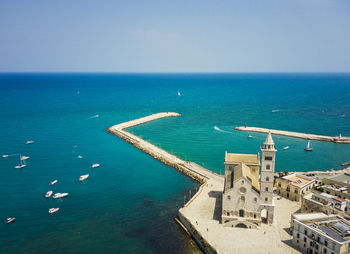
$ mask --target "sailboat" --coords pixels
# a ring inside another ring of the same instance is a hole
[[[307,145],[304,150],[307,151],[312,151],[313,149],[311,145],[310,141],[308,141]]]

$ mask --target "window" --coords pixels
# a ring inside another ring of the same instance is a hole
[[[253,199],[255,203],[257,202],[257,198],[256,197]]]
[[[289,185],[286,189],[287,192],[290,192],[290,188]]]
[[[328,249],[324,248],[323,253],[326,254],[327,254],[327,250]]]
[[[234,180],[234,172],[231,173],[230,187],[231,188],[233,188]]]
[[[266,177],[266,181],[269,182],[269,177]]]
[[[272,157],[270,156],[265,156],[265,160],[267,160],[272,161]]]
[[[266,167],[267,170],[271,169],[270,168],[270,164],[267,164]]]
[[[241,194],[245,194],[246,192],[246,188],[244,187],[240,187],[239,191]]]
[[[245,197],[243,196],[240,197],[241,201],[245,201]]]
[[[325,240],[324,244],[327,248],[328,244],[328,242],[329,241]]]
[[[295,194],[298,194],[298,190],[296,188],[295,190]]]
[[[278,187],[281,187],[281,184],[279,182]]]
[[[304,242],[306,242],[306,237],[304,237]]]
[[[308,231],[307,233],[307,229],[306,231],[305,229],[304,234],[307,235]]]
[[[268,191],[268,187],[265,187],[265,191],[269,192]]]
[[[230,195],[228,195],[227,198],[229,201],[231,199]]]
[[[267,196],[265,199],[266,203],[268,200]]]
[[[297,238],[300,238],[300,234],[298,232],[297,234]]]

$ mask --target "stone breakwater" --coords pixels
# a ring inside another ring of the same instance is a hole
[[[163,118],[170,117],[176,117],[181,115],[173,112],[164,112],[162,113],[158,113],[134,120],[115,125],[107,129],[107,131],[119,137],[156,159],[171,167],[175,168],[181,172],[187,175],[193,179],[203,183],[210,178],[217,178],[221,176],[211,171],[204,168],[193,162],[185,161],[142,139],[124,130],[124,129],[128,128],[148,122]]]
[[[328,136],[311,134],[307,134],[303,133],[286,131],[280,130],[269,129],[257,127],[248,127],[241,126],[243,127],[236,127],[233,129],[241,131],[255,132],[266,133],[271,132],[271,134],[286,136],[297,138],[307,139],[311,140],[315,140],[331,142],[339,143],[350,144],[350,137],[334,136]]]
[[[224,177],[200,166],[197,164],[189,161],[185,161],[142,139],[124,130],[124,129],[148,122],[163,118],[180,116],[180,114],[173,112],[163,112],[115,125],[107,129],[107,131],[119,137],[163,163],[176,169],[202,184],[197,193],[186,203],[184,207],[180,209],[177,221],[193,238],[200,247],[205,253],[212,254],[217,253],[216,249],[206,240],[204,236],[206,232],[203,227],[197,230],[201,207],[191,205],[193,201],[200,198],[201,202],[207,204],[213,202],[213,199],[207,194],[209,193],[223,189]],[[210,205],[210,213],[214,213],[215,204],[214,203]],[[191,207],[194,212],[192,210],[188,215],[186,208],[188,208]],[[203,191],[204,188],[207,191]],[[187,218],[188,216],[192,218]]]

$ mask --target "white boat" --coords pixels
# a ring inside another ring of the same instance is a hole
[[[45,196],[47,198],[48,198],[52,195],[53,191],[48,191]]]
[[[30,141],[26,141],[25,145],[26,143],[26,145],[33,144],[35,142],[31,140]]]
[[[94,165],[93,163],[91,167],[93,168],[96,168],[100,166],[100,164],[96,163]]]
[[[55,180],[49,183],[50,186],[55,184],[59,181],[57,180]]]
[[[252,135],[248,135],[248,138],[253,138],[253,136]]]
[[[310,141],[308,141],[307,145],[304,150],[307,151],[312,151],[313,149],[311,145]]]
[[[17,165],[16,164],[15,169],[20,169],[26,167],[26,164],[22,163],[21,163]]]
[[[181,94],[179,90],[178,92],[178,96],[181,96]]]
[[[63,198],[69,195],[69,193],[56,193],[55,195],[54,193],[53,199]]]
[[[51,214],[56,212],[60,209],[58,208],[50,208],[48,212],[49,213]]]
[[[74,145],[74,148],[78,148],[78,146],[76,145]]]
[[[289,146],[285,146],[283,149],[284,150],[288,150],[289,148]]]
[[[29,156],[21,156],[21,160],[26,160],[30,158]]]
[[[13,218],[7,218],[6,220],[6,224],[8,224],[14,221],[15,219],[15,217],[11,217]]]
[[[78,159],[82,159],[84,157],[80,155],[77,156]]]
[[[15,170],[16,169],[24,168],[26,165],[24,160],[22,160],[22,156],[20,155],[19,154],[20,162],[19,164],[15,166]]]
[[[1,156],[4,158],[8,158],[10,156],[5,154]]]
[[[82,175],[79,177],[79,181],[83,181],[87,179],[89,176],[89,174],[85,174],[87,175]]]

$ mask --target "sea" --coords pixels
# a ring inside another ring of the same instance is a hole
[[[267,134],[241,132],[233,129],[237,126],[252,126],[334,136],[350,136],[350,73],[279,73],[204,74],[74,73],[2,73],[0,79],[0,221],[0,253],[201,253],[197,246],[175,222],[177,211],[198,189],[199,184],[186,176],[156,160],[106,131],[109,126],[159,112],[178,112],[182,116],[162,119],[134,127],[129,131],[183,159],[197,163],[215,172],[224,174],[224,152],[257,154]],[[307,140],[273,135],[277,150],[276,161],[276,171],[303,171],[341,169],[340,164],[350,160],[350,145],[312,141],[313,152],[304,152]],[[68,192],[69,196],[63,199],[44,198],[48,190],[55,192]],[[30,156],[22,170],[13,168],[19,163],[20,156]],[[90,174],[89,178],[83,182],[78,181],[79,175]],[[9,225],[4,223],[7,217],[16,217],[15,221]],[[48,208],[61,208],[57,213],[48,214]],[[101,167],[91,168],[92,163],[99,163]],[[57,184],[49,186],[50,182],[57,179]],[[25,145],[31,139],[34,143]]]

